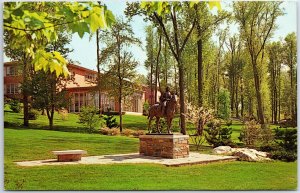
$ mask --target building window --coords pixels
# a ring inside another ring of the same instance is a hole
[[[86,74],[85,77],[85,81],[95,81],[96,79],[96,75],[94,74]]]
[[[14,66],[8,66],[6,69],[6,75],[9,76],[16,76],[17,74],[17,68]]]
[[[6,94],[16,94],[20,93],[20,91],[19,84],[7,84],[6,87]]]

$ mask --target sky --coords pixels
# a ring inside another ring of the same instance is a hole
[[[82,39],[76,34],[72,34],[72,40],[69,46],[75,50],[69,54],[69,58],[73,60],[78,62],[78,64],[87,68],[96,70],[96,38],[94,34],[91,38],[89,34],[85,34]],[[280,40],[280,38],[284,38],[288,33],[292,32],[296,32],[297,26],[297,7],[295,1],[286,1],[281,5],[284,9],[285,15],[278,18],[276,22],[278,26],[272,38],[272,41],[276,40]],[[147,24],[141,16],[134,16],[131,23],[135,37],[139,38],[143,42],[141,47],[134,46],[129,50],[133,53],[134,57],[139,63],[137,70],[138,73],[146,75],[147,71],[144,66],[144,62],[146,59],[146,52],[145,48],[146,44],[146,37],[145,28]],[[102,2],[107,5],[108,9],[112,11],[116,17],[121,17],[125,18],[124,12],[126,5],[126,1],[122,0],[103,0]],[[227,10],[231,10],[231,1],[221,1],[221,5],[223,9]],[[231,27],[230,30],[231,33],[237,33],[237,27]],[[4,56],[4,61],[9,61],[9,59]],[[216,7],[211,11],[216,13]]]

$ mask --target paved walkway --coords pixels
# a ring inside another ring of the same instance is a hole
[[[31,161],[15,162],[20,166],[33,166],[54,165],[62,165],[85,164],[111,164],[134,163],[147,163],[162,164],[168,166],[177,166],[197,164],[204,164],[213,162],[224,161],[232,161],[236,160],[236,157],[230,156],[210,155],[206,154],[202,154],[191,152],[188,158],[171,159],[154,157],[139,155],[139,153],[122,154],[112,155],[93,156],[83,157],[80,161],[66,162],[59,162],[58,163],[56,159],[42,160]]]

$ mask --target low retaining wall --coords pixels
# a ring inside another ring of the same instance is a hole
[[[143,135],[139,136],[140,142],[140,154],[148,156],[152,156],[159,157],[175,159],[176,158],[182,158],[189,157],[189,137],[188,135],[176,134],[150,134],[148,135]]]

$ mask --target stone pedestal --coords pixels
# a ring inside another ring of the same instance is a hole
[[[82,154],[67,154],[65,155],[58,155],[58,162],[63,162],[76,161],[80,161],[82,156],[80,155]]]
[[[139,136],[140,142],[140,154],[148,156],[153,156],[157,157],[170,158],[172,159],[189,157],[189,137],[188,135],[176,134],[149,134],[147,135],[143,135]]]

